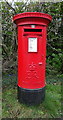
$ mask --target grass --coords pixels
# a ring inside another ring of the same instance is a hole
[[[60,118],[62,113],[61,112],[61,85],[58,83],[59,84],[55,84],[57,83],[56,81],[54,82],[56,83],[50,84],[48,83],[46,86],[46,93],[44,102],[39,105],[33,106],[29,106],[24,104],[20,104],[17,99],[17,89],[16,84],[15,82],[16,78],[15,80],[16,75],[14,78],[14,80],[13,77],[14,76],[10,77],[11,79],[12,77],[11,81],[8,77],[8,79],[11,83],[12,81],[13,78],[15,84],[15,85],[13,84],[9,84],[9,82],[8,82],[4,85],[2,86],[4,87],[3,92],[3,101],[2,114],[3,118]],[[5,78],[6,80],[6,77]]]

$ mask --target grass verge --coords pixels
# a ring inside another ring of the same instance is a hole
[[[20,104],[17,99],[17,88],[15,87],[13,88],[9,87],[3,90],[3,102],[2,107],[3,105],[2,110],[2,114],[3,118],[60,118],[61,116],[61,85],[59,84],[47,84],[46,89],[45,101],[39,105],[35,106],[29,106],[24,104]]]

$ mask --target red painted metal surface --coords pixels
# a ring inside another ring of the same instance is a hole
[[[46,45],[47,31],[47,27],[50,22],[51,22],[52,18],[50,15],[42,13],[34,12],[29,12],[25,13],[22,13],[17,15],[13,17],[14,22],[17,24],[18,30],[18,86],[23,88],[32,89],[36,89],[44,87],[46,85],[45,78],[46,62]],[[34,51],[30,52],[29,49],[37,49],[37,50],[33,52]],[[35,41],[37,43],[34,43],[34,39]],[[29,43],[29,41],[33,42],[31,43]],[[31,47],[31,48],[28,47],[32,46]],[[30,39],[31,39],[33,40],[29,40]],[[32,48],[35,47],[37,48]],[[29,45],[30,44],[32,45]]]

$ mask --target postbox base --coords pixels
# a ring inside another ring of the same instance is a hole
[[[45,97],[45,87],[38,89],[31,90],[29,89],[25,89],[18,86],[18,101],[22,103],[28,104],[29,105],[33,105],[40,104],[42,101],[43,103],[43,101]]]

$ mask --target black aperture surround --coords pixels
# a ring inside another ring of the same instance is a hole
[[[42,32],[42,29],[24,29],[24,32]]]

